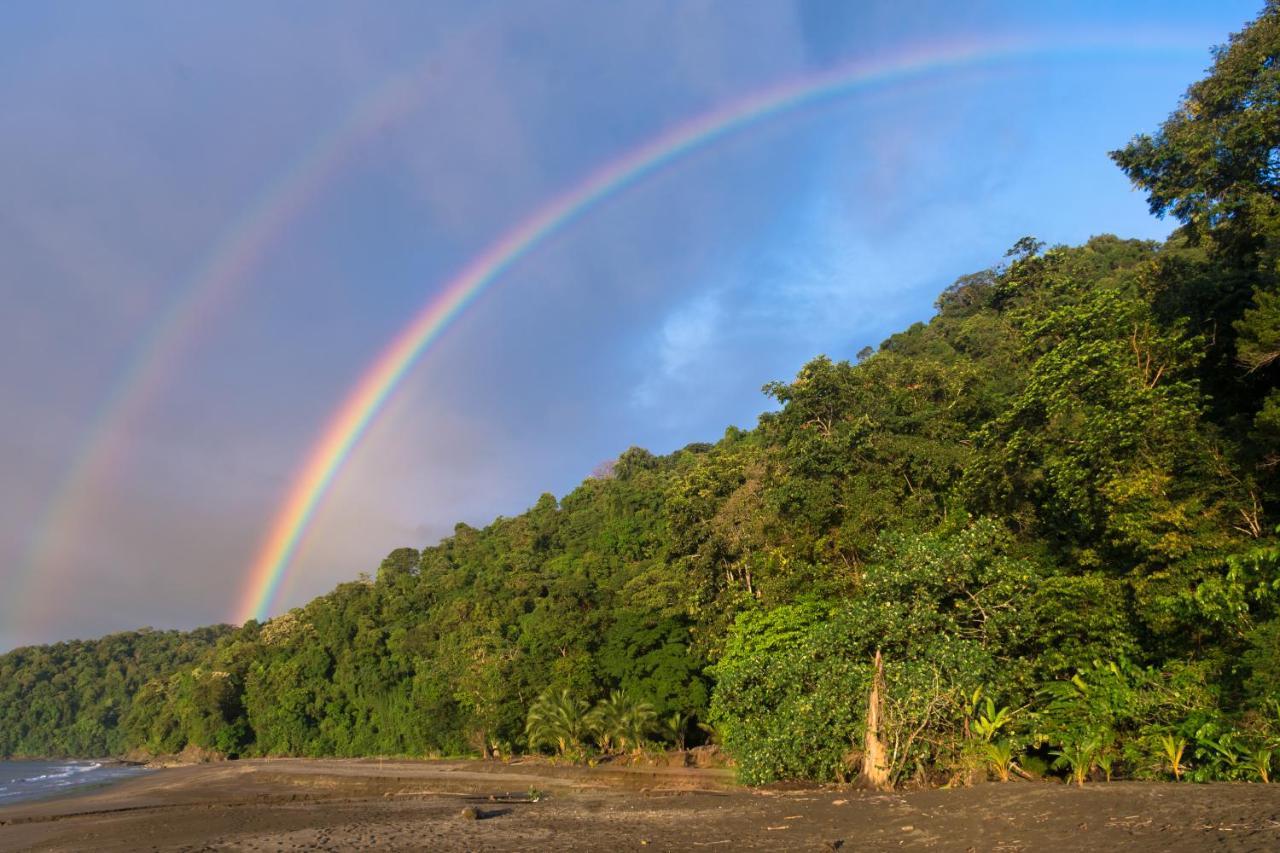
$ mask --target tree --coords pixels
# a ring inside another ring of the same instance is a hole
[[[1243,31],[1232,35],[1228,44],[1215,50],[1213,68],[1209,76],[1191,86],[1174,112],[1155,135],[1138,134],[1125,148],[1112,152],[1113,158],[1138,187],[1147,190],[1151,211],[1158,215],[1172,214],[1199,233],[1210,233],[1243,249],[1254,248],[1276,236],[1277,206],[1280,202],[1280,2],[1269,0],[1257,19]]]
[[[553,747],[558,755],[567,756],[576,754],[581,747],[586,733],[589,729],[588,705],[585,701],[575,697],[567,689],[557,692],[545,691],[529,709],[525,731],[530,748],[535,750],[544,746]]]
[[[638,751],[655,728],[657,716],[651,704],[637,700],[623,692],[615,690],[607,697],[599,701],[587,716],[587,725],[594,735],[597,743],[604,752],[609,753],[615,748],[620,752]]]
[[[1251,373],[1241,380],[1247,387],[1267,468],[1273,467],[1280,445],[1280,397],[1274,389],[1277,376],[1274,363],[1280,339],[1280,294],[1277,290],[1280,267],[1280,2],[1269,0],[1256,20],[1215,52],[1211,74],[1189,88],[1178,108],[1154,135],[1141,135],[1111,155],[1137,186],[1147,191],[1150,208],[1156,215],[1174,214],[1194,240],[1204,239],[1228,267],[1217,278],[1217,309],[1210,318],[1226,349],[1235,348],[1235,360]]]

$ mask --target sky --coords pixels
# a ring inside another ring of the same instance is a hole
[[[1021,236],[1074,245],[1099,232],[1159,240],[1169,233],[1106,155],[1137,133],[1153,131],[1211,62],[1210,49],[1257,14],[1260,2],[844,2],[840,0],[395,3],[282,2],[54,4],[18,0],[0,13],[0,650],[142,627],[185,628],[242,618],[250,569],[313,447],[353,387],[406,325],[493,242],[600,169],[702,116],[847,69],[968,50],[988,57],[870,81],[748,123],[664,162],[555,229],[501,272],[416,360],[337,471],[293,554],[268,613],[280,613],[376,567],[392,548],[435,544],[461,521],[477,526],[524,511],[545,491],[562,497],[600,464],[634,444],[661,453],[753,424],[770,403],[759,390],[822,353],[840,360],[931,314],[935,296],[958,276],[994,265]]]

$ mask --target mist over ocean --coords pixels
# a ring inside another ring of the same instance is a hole
[[[105,764],[94,761],[61,760],[55,761],[0,761],[0,806],[22,801],[39,799],[111,783],[146,772],[143,768],[116,764]]]

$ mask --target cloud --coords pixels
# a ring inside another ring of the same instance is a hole
[[[666,410],[669,403],[669,391],[674,387],[685,389],[703,379],[703,371],[698,368],[699,362],[705,360],[717,338],[721,337],[722,294],[712,291],[701,295],[668,316],[657,333],[657,340],[653,347],[656,357],[648,373],[632,393],[633,405],[639,408]]]

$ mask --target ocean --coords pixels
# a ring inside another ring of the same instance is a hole
[[[0,761],[0,806],[28,800],[39,799],[103,785],[148,772],[140,767],[90,761],[67,760],[47,761],[24,761]]]

